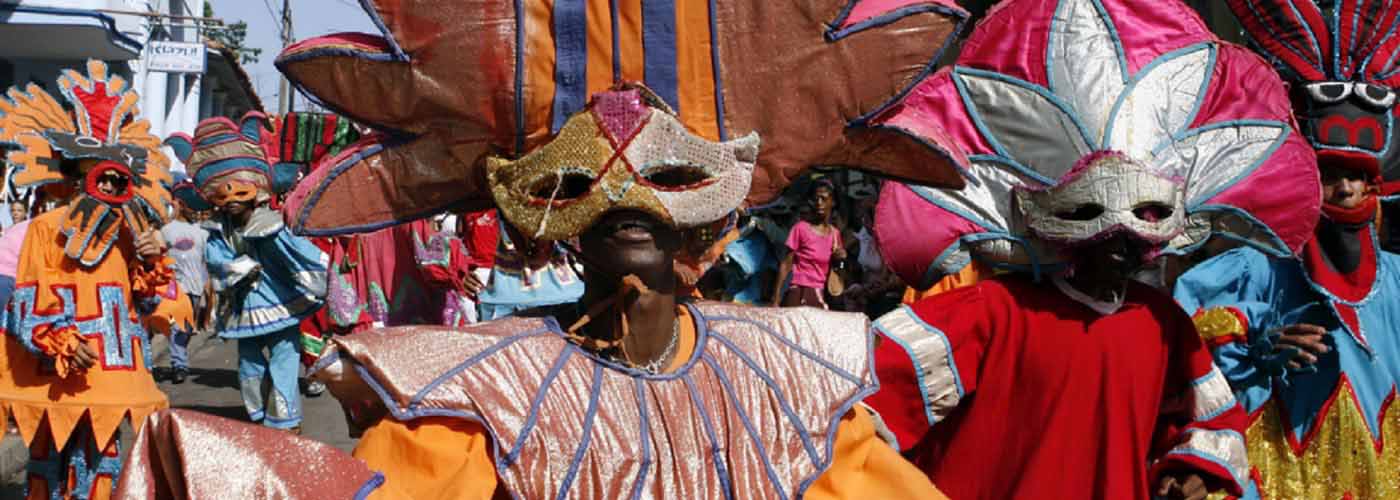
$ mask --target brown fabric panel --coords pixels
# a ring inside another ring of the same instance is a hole
[[[343,46],[332,36],[305,46],[298,46],[279,56],[279,69],[291,76],[303,89],[359,121],[419,134],[445,120],[455,127],[467,127],[479,134],[497,133],[499,144],[509,144],[515,129],[515,14],[512,2],[447,2],[426,0],[412,1],[374,2],[399,47],[408,53],[409,62],[375,61],[343,55],[328,55],[291,63],[282,59],[324,46]],[[392,53],[386,46],[381,52]]]
[[[870,162],[856,153],[876,150],[861,133],[852,140],[843,130],[849,121],[875,111],[910,86],[930,64],[958,24],[957,19],[937,12],[919,13],[830,42],[826,38],[826,29],[848,2],[841,0],[821,0],[808,2],[727,2],[719,4],[719,38],[727,131],[731,137],[757,130],[765,142],[748,202],[759,203],[774,199],[799,173],[810,165],[845,164],[882,173],[893,168],[914,179],[941,186],[956,175],[950,162],[922,154],[901,162]],[[799,110],[800,118],[775,110]]]
[[[335,164],[317,170],[301,182],[288,198],[284,212],[294,232],[322,231],[394,222],[404,222],[426,217],[451,205],[475,208],[490,206],[490,199],[481,164],[466,159],[480,157],[488,148],[483,142],[463,143],[450,147],[437,135],[429,134],[403,145],[386,148],[358,162],[330,180]],[[345,153],[362,150],[358,145]]]

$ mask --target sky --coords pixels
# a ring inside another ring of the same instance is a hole
[[[272,64],[281,49],[279,18],[276,10],[281,8],[282,0],[210,0],[215,16],[227,23],[246,21],[248,25],[246,46],[263,49],[258,63],[244,66],[257,89],[267,111],[276,113],[280,74]],[[351,31],[379,33],[357,0],[290,0],[293,20],[293,40],[297,41],[331,33]],[[306,101],[298,96],[298,110]],[[186,0],[192,5],[197,0]]]

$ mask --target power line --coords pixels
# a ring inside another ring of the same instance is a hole
[[[278,30],[279,38],[286,38],[286,34],[283,30],[283,22],[282,17],[277,14],[275,9],[272,6],[269,0],[262,0],[267,12],[270,16]]]

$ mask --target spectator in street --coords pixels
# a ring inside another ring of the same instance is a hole
[[[808,209],[790,231],[786,243],[789,253],[782,262],[776,279],[773,303],[786,307],[805,306],[827,308],[823,295],[831,265],[846,257],[839,230],[831,221],[835,206],[835,189],[829,181],[820,180],[812,188]],[[791,283],[785,293],[782,288],[790,276]]]
[[[175,384],[183,383],[189,373],[187,345],[195,327],[204,323],[198,319],[204,318],[208,307],[207,299],[209,286],[208,271],[204,257],[208,232],[192,223],[195,213],[187,204],[177,201],[176,218],[161,229],[162,235],[169,246],[168,254],[174,261],[175,277],[179,287],[188,298],[195,322],[189,325],[173,324],[170,333],[170,370],[167,377]],[[183,174],[176,174],[176,189],[193,189],[192,185]]]
[[[10,214],[12,221],[12,225],[25,221],[28,217],[28,207],[22,200],[14,200],[9,205]]]

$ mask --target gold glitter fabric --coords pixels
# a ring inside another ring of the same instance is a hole
[[[1343,376],[1333,397],[1321,415],[1315,429],[1307,434],[1301,443],[1292,437],[1292,431],[1284,423],[1275,400],[1266,403],[1246,433],[1250,464],[1262,498],[1295,500],[1380,499],[1400,499],[1400,438],[1400,414],[1391,407],[1382,407],[1380,440],[1374,440],[1356,401],[1351,383]]]
[[[553,318],[509,318],[456,330],[439,327],[405,327],[382,329],[334,340],[334,360],[315,377],[329,380],[331,389],[348,408],[376,405],[401,422],[427,416],[479,419],[494,440],[500,481],[516,498],[673,498],[695,499],[797,497],[833,460],[831,445],[840,418],[874,388],[867,323],[862,315],[802,308],[766,309],[703,302],[690,307],[698,326],[694,355],[676,371],[658,376],[610,365],[565,340]]]
[[[535,239],[562,240],[578,236],[610,209],[639,209],[676,228],[692,228],[719,220],[738,208],[748,193],[759,144],[756,134],[722,144],[707,140],[689,132],[668,107],[646,87],[634,86],[595,95],[587,108],[569,118],[557,138],[516,162],[494,157],[488,159],[488,177],[496,203],[510,222]]]
[[[1248,330],[1245,318],[1238,310],[1230,307],[1215,307],[1201,310],[1193,318],[1193,322],[1199,334],[1208,344],[1213,345],[1237,339],[1244,340]]]
[[[113,499],[276,499],[295,500],[363,498],[383,484],[383,477],[370,469],[362,462],[331,446],[282,431],[220,418],[194,411],[169,410],[151,414],[131,449]]]

